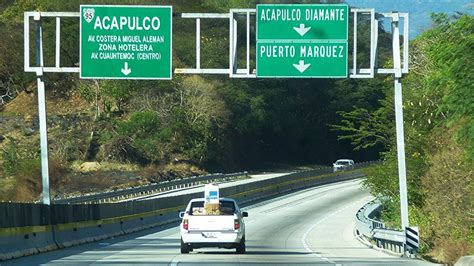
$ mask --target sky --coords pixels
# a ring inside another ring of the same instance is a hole
[[[377,13],[396,11],[401,12],[408,12],[410,20],[410,39],[414,38],[422,32],[430,28],[431,27],[430,12],[438,13],[443,12],[451,15],[458,11],[474,15],[474,0],[346,0],[347,3],[353,7],[366,8],[374,8]],[[389,24],[386,24],[386,29],[389,29]]]

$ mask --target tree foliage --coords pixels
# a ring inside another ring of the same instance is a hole
[[[473,112],[474,108],[474,78],[472,70],[474,66],[474,16],[458,15],[451,17],[444,14],[433,14],[434,27],[411,42],[410,73],[403,80],[405,130],[408,194],[411,222],[421,227],[421,236],[426,245],[421,249],[442,262],[454,263],[459,256],[472,254],[474,245],[474,229],[466,224],[472,224],[473,216],[472,212],[473,206],[474,132]],[[400,223],[396,148],[394,132],[393,100],[388,92],[378,108],[370,110],[364,107],[356,106],[350,112],[339,112],[343,120],[333,128],[346,133],[340,139],[349,139],[356,148],[364,148],[381,144],[389,151],[383,153],[383,164],[368,171],[368,177],[363,183],[376,195],[383,196],[385,208],[383,215],[384,219],[396,228]]]

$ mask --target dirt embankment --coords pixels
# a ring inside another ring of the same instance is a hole
[[[196,175],[205,174],[203,170],[187,162],[178,162],[170,163],[162,162],[146,165],[105,161],[90,158],[90,151],[93,132],[97,126],[95,118],[94,107],[82,100],[77,93],[72,92],[66,97],[47,97],[47,118],[49,166],[51,197],[80,195],[154,183]],[[39,130],[37,98],[35,93],[24,91],[0,110],[0,201],[29,202],[39,200],[41,191],[41,171]]]

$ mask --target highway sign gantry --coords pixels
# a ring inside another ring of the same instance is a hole
[[[347,4],[307,5],[290,5],[286,4],[276,5],[257,5],[256,15],[257,19],[257,58],[256,71],[257,77],[290,78],[346,78],[348,73],[348,23],[349,19],[348,8]]]
[[[80,10],[80,77],[86,79],[171,79],[172,55],[172,6],[116,6],[94,5],[81,5]]]

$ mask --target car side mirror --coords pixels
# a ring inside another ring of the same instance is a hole
[[[183,218],[185,214],[185,212],[180,212],[179,214],[179,218]]]
[[[244,217],[248,217],[248,212],[242,212],[242,216]]]

